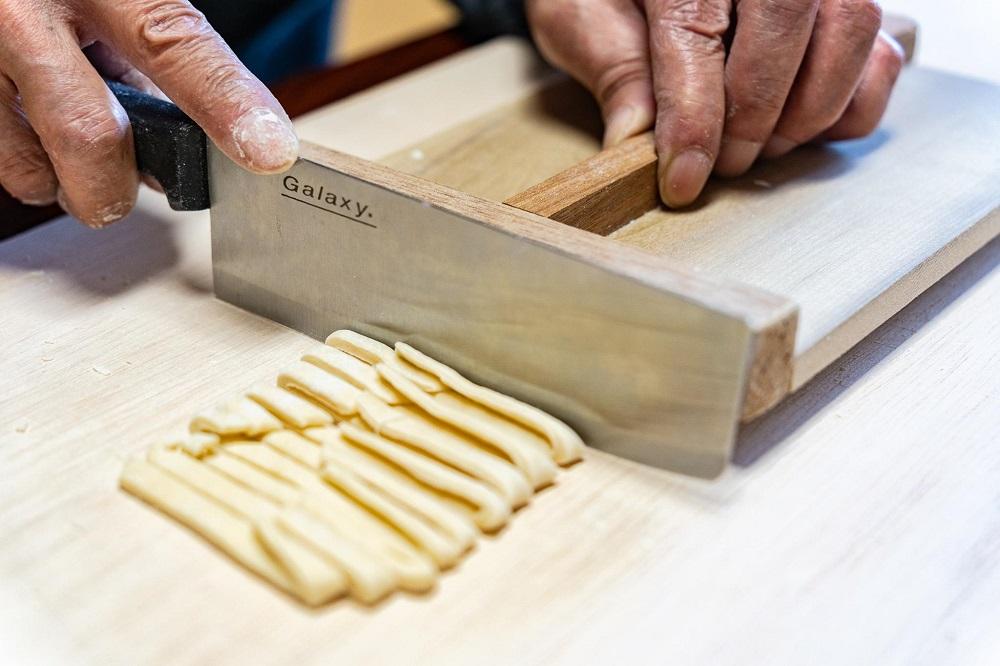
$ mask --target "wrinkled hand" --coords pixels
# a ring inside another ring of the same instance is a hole
[[[69,213],[91,226],[103,226],[124,216],[135,203],[138,183],[130,126],[126,115],[101,77],[113,78],[155,94],[165,93],[206,130],[211,139],[232,159],[245,168],[262,173],[280,172],[291,166],[297,155],[298,143],[286,114],[265,87],[244,67],[201,15],[185,0],[0,0],[0,185],[23,202],[40,206],[58,200]]]
[[[605,145],[612,146],[655,125],[661,199],[672,207],[686,206],[696,199],[712,172],[728,178],[745,173],[759,157],[780,157],[806,141],[859,138],[872,132],[880,121],[903,62],[902,49],[881,29],[881,10],[873,0],[527,0],[526,7],[534,36],[544,56],[587,86],[596,95],[605,119]]]

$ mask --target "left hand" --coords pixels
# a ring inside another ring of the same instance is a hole
[[[836,140],[864,137],[877,127],[903,63],[902,48],[881,30],[881,8],[871,0],[525,0],[529,21],[537,44],[545,57],[586,85],[598,99],[605,121],[605,146],[612,146],[655,125],[661,199],[672,208],[686,206],[696,199],[712,172],[729,178],[746,172],[759,157],[776,158],[813,139]]]

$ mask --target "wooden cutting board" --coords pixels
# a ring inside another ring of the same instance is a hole
[[[790,313],[765,325],[748,324],[755,339],[743,410],[745,420],[759,416],[806,382],[1000,231],[1000,87],[923,68],[908,68],[902,76],[881,129],[864,140],[800,149],[786,159],[760,164],[740,180],[712,182],[701,204],[685,212],[655,208],[655,172],[642,166],[655,158],[651,145],[600,152],[600,117],[585,90],[542,65],[531,50],[518,40],[502,40],[306,116],[299,124],[305,138],[488,200],[506,203],[547,216],[572,208],[573,191],[602,191],[603,211],[619,207],[638,219],[602,226],[593,207],[581,206],[576,216],[560,213],[556,219],[668,260],[662,270],[699,275],[784,300]],[[680,296],[695,300],[705,295],[694,285]],[[902,37],[913,32],[901,19],[892,29]],[[634,175],[649,181],[635,186]]]
[[[211,296],[207,215],[174,213],[148,193],[131,219],[98,233],[63,218],[0,245],[0,571],[0,649],[14,663],[512,663],[796,663],[809,654],[815,663],[969,662],[996,654],[1000,570],[993,566],[999,534],[1000,427],[1000,329],[1000,243],[991,242],[768,415],[741,430],[734,467],[717,483],[688,480],[595,452],[517,516],[508,530],[488,540],[430,596],[399,596],[372,610],[347,602],[311,613],[260,583],[196,538],[115,487],[121,463],[197,410],[269,376],[315,342],[275,324],[219,302]],[[426,73],[438,85],[423,91],[415,76],[394,85],[413,97],[405,115],[390,107],[364,117],[357,99],[330,113],[339,120],[338,140],[388,156],[440,134],[433,121],[446,111],[475,122],[474,95],[451,94],[448,80],[474,86],[493,75],[474,61],[462,60]],[[533,84],[531,63],[504,45],[503,57],[519,66],[501,92],[514,105]],[[335,134],[316,115],[302,126],[305,132]]]
[[[122,462],[199,409],[269,376],[315,342],[287,329],[219,302],[211,296],[206,217],[171,213],[145,195],[139,213],[106,232],[91,232],[64,218],[0,246],[0,469],[0,643],[17,663],[131,664],[526,663],[658,663],[664,654],[681,663],[796,663],[802,654],[816,655],[816,663],[873,663],[890,653],[906,664],[932,653],[959,663],[996,649],[1000,571],[991,564],[998,539],[1000,391],[1000,309],[1000,243],[993,243],[935,286],[784,404],[740,433],[735,466],[716,483],[693,481],[595,452],[515,517],[510,527],[482,544],[427,597],[400,595],[373,610],[342,602],[314,614],[275,592],[174,523],[116,488]]]

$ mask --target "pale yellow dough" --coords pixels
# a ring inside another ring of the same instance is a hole
[[[252,389],[248,392],[248,397],[257,402],[291,427],[298,428],[307,428],[331,424],[335,421],[331,415],[308,400],[290,391],[277,386],[263,386]]]
[[[480,532],[495,532],[509,521],[514,510],[528,502],[534,490],[555,482],[559,467],[580,459],[584,446],[570,427],[538,409],[463,378],[458,372],[399,342],[395,349],[351,331],[337,331],[277,377],[276,385],[260,385],[231,401],[198,414],[189,422],[189,433],[153,446],[144,458],[128,462],[121,476],[120,486],[194,530],[248,569],[311,606],[348,594],[362,603],[374,603],[398,589],[421,593],[433,587],[441,569],[451,568],[474,547]]]
[[[381,460],[383,470],[402,479],[407,478],[450,499],[449,503],[460,508],[466,507],[479,528],[490,533],[505,525],[512,512],[512,505],[486,484],[466,476],[448,466],[381,437],[362,425],[346,423],[342,425],[343,435],[324,439],[324,453],[349,443],[357,451],[367,451],[373,464],[378,464]]]
[[[533,432],[450,391],[443,391],[435,394],[427,393],[390,366],[380,363],[376,367],[380,374],[394,387],[429,415],[483,442],[499,451],[515,465],[526,477],[535,490],[550,484],[554,480],[557,469],[543,441]]]
[[[326,339],[326,344],[343,351],[371,365],[383,363],[391,366],[426,391],[433,393],[444,390],[445,386],[431,374],[416,367],[397,355],[392,348],[384,344],[348,330],[341,330],[333,333]]]
[[[584,443],[576,433],[566,424],[540,409],[488,388],[471,382],[453,369],[433,359],[404,343],[397,341],[395,348],[398,355],[415,366],[434,376],[446,386],[466,398],[495,411],[541,434],[553,449],[554,460],[561,465],[571,464],[581,459],[584,449]]]
[[[339,349],[324,346],[308,352],[303,356],[302,360],[315,365],[350,383],[359,389],[367,390],[389,404],[404,404],[407,400],[390,385],[384,381],[373,366]]]
[[[362,391],[346,381],[311,364],[301,361],[279,374],[278,385],[285,389],[299,392],[315,400],[323,406],[330,409],[338,416],[349,416],[357,413],[357,400]]]
[[[386,405],[373,396],[365,395],[359,399],[359,410],[366,424],[375,432],[383,436],[406,444],[424,453],[429,460],[438,460],[491,486],[514,508],[524,505],[531,498],[532,490],[524,475],[504,458],[489,453],[474,440],[410,407],[393,407]]]

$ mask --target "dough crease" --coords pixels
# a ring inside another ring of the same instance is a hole
[[[200,411],[189,421],[187,434],[162,441],[125,464],[119,486],[192,530],[251,572],[308,605],[317,606],[347,595],[364,604],[373,604],[400,590],[423,592],[433,588],[441,571],[455,566],[473,549],[480,534],[499,531],[539,488],[558,482],[558,470],[581,459],[586,446],[571,428],[544,411],[469,380],[451,368],[401,342],[392,347],[352,331],[336,331],[276,377],[274,384],[260,384],[226,403]]]

